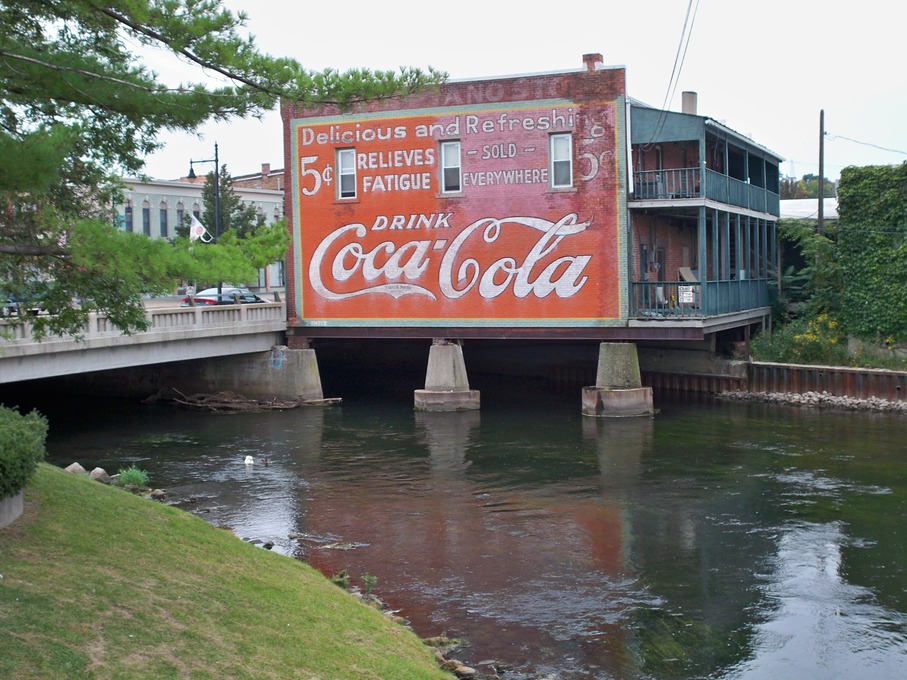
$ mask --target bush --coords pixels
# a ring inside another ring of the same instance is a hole
[[[846,365],[850,363],[847,351],[846,340],[840,325],[826,314],[822,314],[811,320],[798,319],[771,333],[763,333],[752,340],[752,354],[757,360],[787,363],[832,365]]]
[[[134,487],[146,487],[149,481],[149,477],[147,472],[137,467],[134,464],[119,471],[118,482],[121,486]]]
[[[47,418],[35,411],[23,416],[15,410],[0,406],[0,499],[15,495],[24,488],[40,461],[44,459],[46,451],[45,442],[48,430]]]

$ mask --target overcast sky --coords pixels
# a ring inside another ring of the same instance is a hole
[[[248,28],[263,52],[295,58],[310,69],[437,67],[456,79],[580,69],[584,53],[602,53],[605,64],[626,66],[628,95],[645,103],[680,111],[682,90],[698,92],[698,114],[714,118],[784,157],[782,175],[818,174],[820,110],[825,112],[825,175],[834,180],[847,165],[899,164],[907,159],[907,70],[903,53],[905,8],[896,2],[865,0],[858,2],[815,3],[802,0],[692,0],[565,2],[490,0],[459,0],[453,3],[429,3],[412,0],[352,0],[314,3],[295,0],[226,0],[225,5],[248,14]],[[258,171],[265,162],[278,169],[284,165],[280,115],[274,111],[264,119],[205,126],[201,138],[185,134],[161,136],[165,148],[147,160],[148,175],[171,180],[187,173],[189,160],[211,158],[217,141],[220,160],[234,176]],[[163,79],[200,79],[188,69],[182,75],[168,66],[161,69]],[[680,50],[679,77],[671,78]],[[689,9],[688,40],[682,43]]]

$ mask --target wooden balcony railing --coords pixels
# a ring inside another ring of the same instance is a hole
[[[635,318],[702,318],[769,306],[769,281],[764,279],[729,280],[700,282],[664,281],[630,282],[630,317]]]
[[[780,212],[780,195],[765,189],[711,170],[696,168],[682,168],[634,172],[634,200],[676,200],[694,198],[710,199],[717,202],[776,215]]]

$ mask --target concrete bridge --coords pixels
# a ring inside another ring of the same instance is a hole
[[[0,341],[0,384],[94,372],[222,357],[270,353],[274,347],[285,345],[286,319],[285,303],[229,305],[212,307],[181,307],[176,300],[149,304],[146,313],[150,330],[126,336],[102,314],[92,313],[82,338],[51,336],[37,343],[32,337],[30,324],[11,325],[6,321],[0,322],[4,337]]]

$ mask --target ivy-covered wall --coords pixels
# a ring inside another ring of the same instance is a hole
[[[846,167],[841,174],[838,192],[838,211],[837,258],[843,279],[841,319],[849,335],[881,343],[907,342],[907,163],[897,166]]]

